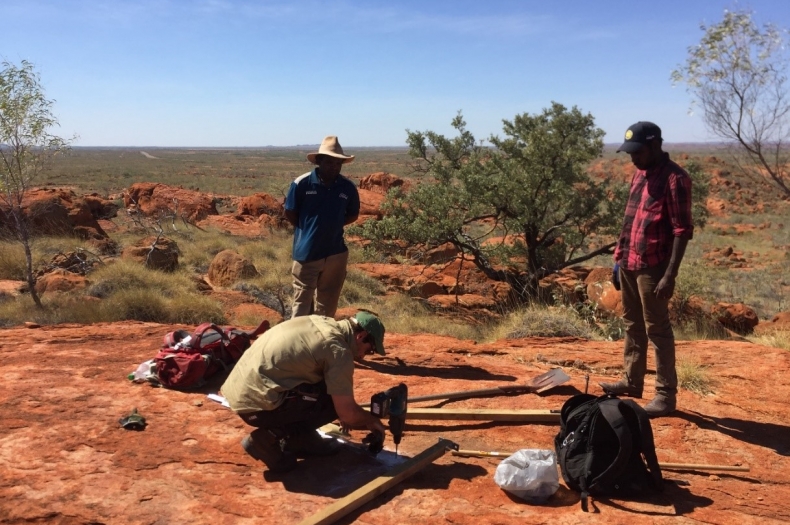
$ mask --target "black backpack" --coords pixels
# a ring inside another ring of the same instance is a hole
[[[620,399],[612,395],[597,397],[587,394],[579,394],[567,400],[561,410],[561,430],[555,438],[555,449],[563,478],[569,487],[581,493],[581,507],[586,513],[588,495],[624,497],[635,496],[651,491],[661,491],[663,482],[659,465],[657,460],[651,426],[646,411],[633,401]]]

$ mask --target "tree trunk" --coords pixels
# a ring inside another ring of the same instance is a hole
[[[17,225],[17,237],[24,247],[26,262],[26,278],[29,292],[35,304],[39,309],[43,309],[43,305],[35,288],[36,280],[33,271],[33,266],[32,253],[30,245],[30,234],[26,220],[20,207],[12,206],[9,212],[12,214]]]

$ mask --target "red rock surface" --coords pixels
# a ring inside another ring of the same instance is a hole
[[[176,327],[149,323],[128,322],[87,326],[71,325],[0,330],[0,422],[0,523],[152,523],[163,524],[298,523],[386,471],[385,464],[349,447],[333,457],[304,460],[297,470],[280,477],[263,475],[263,467],[245,454],[238,443],[249,430],[236,415],[205,397],[212,388],[186,393],[133,384],[124,378],[137,364],[153,356],[163,334]],[[577,495],[563,486],[545,505],[533,505],[510,497],[492,481],[498,459],[443,457],[340,521],[387,525],[449,523],[461,525],[543,523],[685,523],[750,524],[782,523],[790,520],[789,352],[742,342],[698,341],[678,343],[678,357],[704,363],[715,382],[715,394],[703,396],[681,389],[677,414],[653,422],[659,462],[750,465],[750,472],[740,473],[665,470],[665,493],[642,502],[596,500],[597,513],[582,514]],[[590,373],[590,392],[600,393],[596,382],[615,378],[621,365],[621,344],[570,339],[523,339],[484,344],[419,334],[387,334],[387,357],[375,357],[356,369],[356,395],[360,401],[403,380],[415,395],[475,389],[522,382],[550,368],[552,362],[564,363],[571,382],[546,394],[412,404],[418,406],[556,409],[571,395],[585,389],[585,373]],[[551,448],[557,425],[411,420],[399,450],[411,457],[436,443],[441,436],[467,449],[510,451],[520,448]],[[117,421],[136,407],[149,424],[141,433],[120,429]],[[648,375],[647,395],[653,394],[653,375]]]

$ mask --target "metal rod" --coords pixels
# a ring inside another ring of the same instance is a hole
[[[750,466],[723,465],[701,464],[665,463],[659,463],[660,469],[673,470],[693,470],[716,471],[750,472]],[[468,457],[508,457],[515,452],[487,451],[469,450],[461,449],[450,452],[455,456]]]

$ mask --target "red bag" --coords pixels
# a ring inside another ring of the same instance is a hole
[[[265,320],[253,332],[247,332],[231,327],[222,328],[212,323],[204,323],[198,326],[192,335],[182,329],[164,335],[163,346],[154,358],[157,376],[162,386],[179,389],[197,388],[205,384],[206,380],[221,370],[227,370],[234,365],[256,337],[266,331],[271,325]]]

